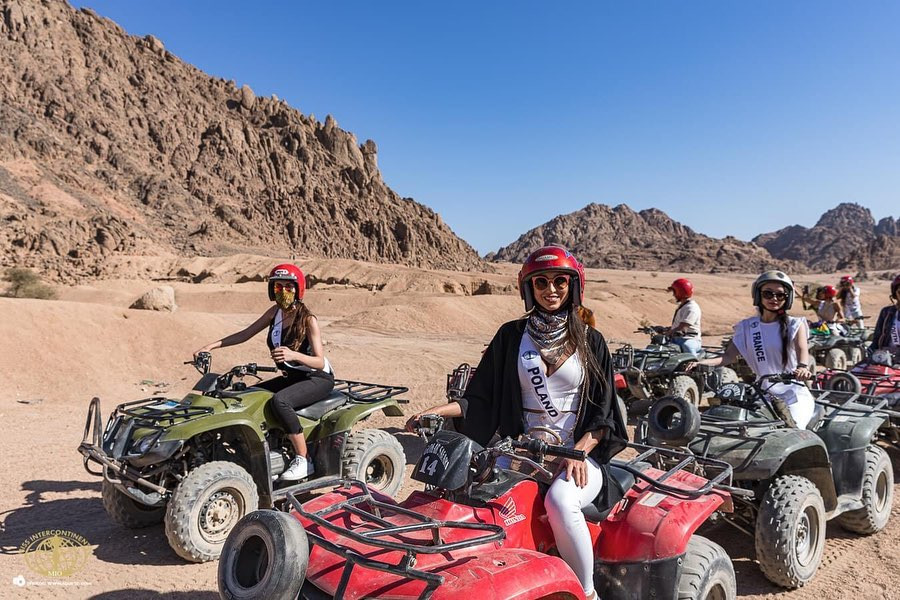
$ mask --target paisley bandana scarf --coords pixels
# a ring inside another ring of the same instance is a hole
[[[526,327],[526,331],[538,348],[545,361],[552,365],[556,364],[567,348],[567,328],[568,312],[562,312],[552,314],[536,309],[529,315]]]

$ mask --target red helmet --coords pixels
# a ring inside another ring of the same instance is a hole
[[[896,275],[892,281],[891,286],[891,297],[892,299],[896,297],[897,292],[900,287],[900,275]]]
[[[678,278],[666,289],[674,293],[676,300],[683,301],[692,297],[693,293],[693,285],[691,281],[685,278]]]
[[[271,271],[268,278],[268,296],[271,301],[275,301],[274,285],[275,281],[293,281],[297,286],[297,300],[302,300],[306,287],[304,274],[298,267],[292,264],[285,263],[275,266]]]
[[[848,285],[854,285],[854,280],[852,276],[847,275],[840,278],[840,284],[841,286]]]
[[[827,285],[820,288],[820,289],[825,299],[834,299],[837,295],[837,291],[835,287],[831,285]]]
[[[579,306],[583,302],[585,274],[583,265],[567,250],[560,246],[544,246],[531,253],[523,264],[518,276],[518,285],[521,296],[525,302],[526,311],[530,311],[534,306],[534,297],[532,288],[529,281],[538,274],[549,271],[560,271],[568,273],[572,276],[572,284],[570,290],[570,296],[574,305]]]

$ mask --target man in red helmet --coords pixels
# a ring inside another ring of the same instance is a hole
[[[679,346],[684,351],[699,355],[701,351],[701,310],[699,305],[693,298],[693,285],[691,281],[685,278],[678,278],[668,287],[668,291],[672,292],[674,299],[678,306],[673,317],[672,325],[667,332],[672,342]]]

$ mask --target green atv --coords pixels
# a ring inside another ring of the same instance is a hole
[[[678,397],[664,398],[654,404],[647,419],[638,424],[637,441],[679,448],[701,457],[725,461],[733,466],[734,511],[720,514],[722,520],[755,539],[756,558],[764,575],[773,583],[788,588],[802,587],[813,578],[823,558],[827,520],[835,519],[845,530],[866,535],[881,531],[890,519],[893,496],[893,470],[889,456],[876,442],[879,431],[890,415],[867,402],[872,399],[845,392],[812,390],[816,403],[816,411],[805,429],[793,427],[793,420],[785,404],[767,391],[772,384],[800,385],[790,374],[762,376],[754,384],[728,383],[716,391],[721,403],[700,414],[695,407]]]
[[[860,362],[866,354],[868,332],[861,329],[846,329],[844,333],[833,331],[822,331],[815,329],[811,329],[808,343],[810,356],[815,358],[816,362],[830,369],[846,370]]]
[[[190,393],[180,400],[155,397],[121,404],[112,412],[102,432],[100,402],[95,396],[90,403],[82,442],[78,449],[90,474],[102,476],[102,499],[105,510],[115,522],[132,529],[164,522],[168,542],[178,555],[189,561],[202,562],[217,559],[228,534],[241,517],[261,507],[270,509],[283,503],[291,491],[307,482],[277,480],[293,456],[293,448],[274,412],[267,406],[273,392],[247,385],[241,379],[262,372],[277,372],[277,368],[249,364],[236,366],[222,375],[210,372],[211,354],[201,352],[192,364],[203,374]],[[341,476],[359,479],[389,497],[399,491],[404,479],[406,460],[402,446],[394,436],[379,429],[350,430],[378,410],[389,416],[403,416],[398,396],[409,388],[336,380],[333,392],[324,400],[296,411],[315,467],[314,479]]]
[[[627,343],[612,353],[615,372],[623,377],[617,381],[617,390],[632,414],[645,412],[654,399],[672,395],[682,397],[698,407],[704,395],[711,395],[721,384],[738,381],[737,375],[731,368],[725,367],[702,371],[685,369],[688,364],[715,354],[704,351],[699,357],[670,342],[663,332],[664,327],[641,327],[635,333],[645,333],[651,335],[651,342],[646,348],[636,349]]]

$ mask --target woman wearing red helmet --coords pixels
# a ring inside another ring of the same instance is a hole
[[[685,278],[678,278],[668,287],[668,291],[672,292],[678,307],[673,317],[672,325],[668,330],[671,341],[677,345],[685,352],[689,352],[695,355],[699,355],[702,349],[701,334],[701,310],[699,305],[692,297],[694,288],[692,282]]]
[[[848,275],[841,278],[839,284],[839,289],[837,294],[843,314],[849,325],[860,328],[865,328],[860,297],[861,293],[859,287],[855,285],[854,278]]]
[[[316,318],[302,301],[305,291],[305,279],[301,270],[293,264],[280,264],[273,268],[268,279],[268,297],[275,303],[253,323],[243,330],[206,345],[194,353],[209,352],[217,348],[241,344],[268,327],[267,342],[272,358],[284,374],[256,385],[274,393],[270,405],[283,424],[296,453],[295,457],[281,476],[282,480],[296,480],[306,478],[314,473],[314,467],[307,457],[307,447],[295,410],[315,403],[327,397],[334,387],[333,369],[324,354],[320,330]]]
[[[900,362],[900,275],[896,275],[892,281],[890,288],[890,297],[892,304],[885,307],[880,311],[877,322],[870,351],[883,350],[889,350],[894,357],[894,362]]]
[[[583,306],[584,268],[564,247],[546,246],[530,254],[519,274],[519,288],[527,311],[524,317],[507,323],[499,329],[484,354],[464,396],[456,402],[436,406],[412,417],[406,426],[412,430],[414,420],[423,414],[438,414],[448,417],[462,417],[461,431],[484,446],[494,434],[516,437],[528,433],[534,436],[543,434],[548,441],[587,452],[587,461],[563,460],[545,498],[545,506],[560,555],[578,576],[588,598],[596,597],[593,585],[593,549],[581,508],[597,501],[602,492],[613,493],[603,486],[606,463],[623,448],[627,435],[624,418],[614,393],[612,361],[604,338],[595,328],[592,313]],[[610,502],[604,496],[599,503]]]
[[[824,323],[832,331],[837,332],[841,332],[843,326],[838,324],[844,320],[840,304],[836,301],[837,291],[835,287],[830,285],[825,285],[816,289],[814,301],[807,294],[801,297],[805,309],[814,310],[819,320],[810,324],[811,328],[816,328],[821,327]]]

